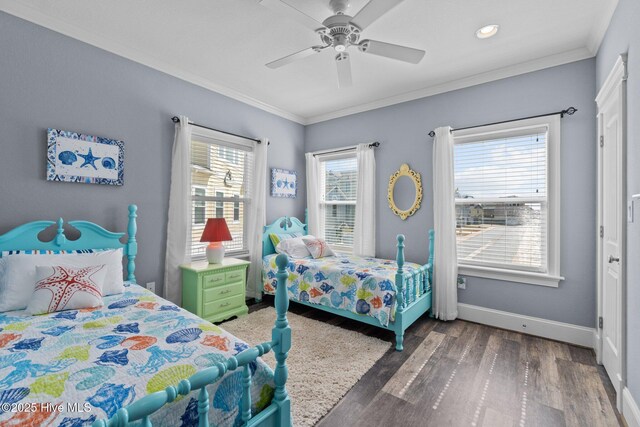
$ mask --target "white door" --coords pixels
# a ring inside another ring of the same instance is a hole
[[[624,267],[626,206],[625,199],[625,157],[624,149],[625,119],[624,80],[616,74],[610,85],[606,85],[597,99],[600,137],[600,195],[599,200],[601,235],[601,244],[599,253],[600,291],[600,315],[602,319],[601,335],[602,345],[601,360],[620,398],[623,381],[623,358],[624,344],[623,340],[624,320]]]

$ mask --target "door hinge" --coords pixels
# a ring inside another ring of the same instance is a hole
[[[600,147],[603,147],[604,143],[604,137],[602,134],[600,137]]]
[[[600,329],[604,328],[603,327],[603,318],[601,315],[598,320],[598,324]]]
[[[600,238],[603,238],[604,236],[604,227],[602,226],[600,226],[599,235],[600,233]]]

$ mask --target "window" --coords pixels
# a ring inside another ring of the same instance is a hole
[[[222,159],[226,160],[226,161],[234,164],[238,164],[239,160],[239,157],[237,151],[224,146],[220,146],[219,149],[219,157]]]
[[[355,219],[355,213],[357,178],[357,163],[354,151],[345,155],[335,156],[328,155],[320,157],[321,207],[321,217],[326,241],[338,251],[351,252],[353,247],[353,238]]]
[[[233,206],[233,220],[235,221],[239,221],[240,219],[240,202],[238,201],[234,201]],[[239,199],[239,197],[238,195],[234,195],[234,199]]]
[[[215,217],[218,218],[223,218],[224,216],[224,204],[223,200],[224,198],[224,194],[225,193],[216,191],[215,193],[216,197],[215,206]]]
[[[206,243],[199,242],[208,218],[225,218],[233,239],[233,241],[223,242],[228,254],[237,256],[248,252],[244,211],[250,201],[249,191],[253,177],[253,143],[248,143],[241,139],[202,129],[194,129],[191,148],[192,208],[192,225],[191,254],[193,259],[205,258]],[[234,159],[233,163],[228,159]]]
[[[206,196],[206,188],[201,187],[193,186],[193,191],[194,201],[194,213],[193,211],[194,219],[194,224],[205,224],[206,220],[206,202],[203,200]]]
[[[455,132],[454,166],[455,180],[456,234],[459,268],[461,274],[551,286],[557,286],[559,279],[559,221],[559,117],[546,117],[483,127]]]

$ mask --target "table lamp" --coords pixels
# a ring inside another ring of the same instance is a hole
[[[224,258],[225,252],[225,248],[221,242],[233,240],[228,228],[225,218],[209,218],[206,223],[200,242],[209,242],[206,252],[208,262],[212,264],[221,264]]]

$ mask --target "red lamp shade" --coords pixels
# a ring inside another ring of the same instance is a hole
[[[228,228],[225,218],[209,218],[206,223],[200,242],[216,242],[229,241],[233,240]]]

